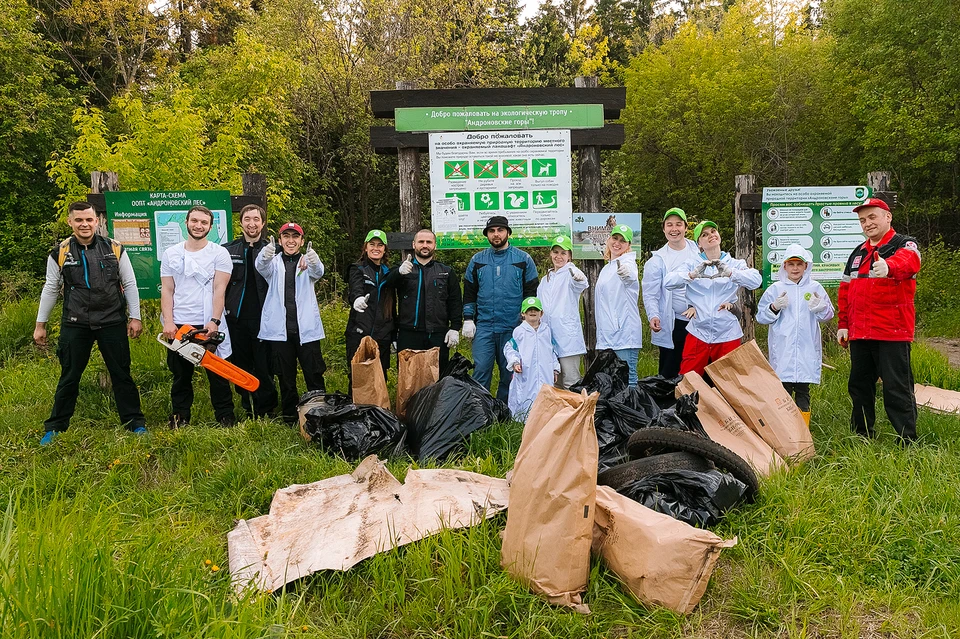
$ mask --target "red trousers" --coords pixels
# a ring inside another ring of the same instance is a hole
[[[731,352],[741,345],[740,339],[713,344],[709,344],[700,340],[692,334],[688,334],[685,342],[680,370],[681,375],[693,371],[703,376],[706,365],[716,360]]]

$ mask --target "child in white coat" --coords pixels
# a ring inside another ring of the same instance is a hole
[[[572,263],[572,243],[569,237],[561,235],[554,238],[550,256],[554,266],[540,281],[537,291],[537,296],[544,305],[544,322],[549,324],[556,347],[556,354],[560,362],[561,376],[558,386],[567,390],[581,378],[580,372],[583,355],[587,352],[580,315],[580,298],[589,285],[586,275]]]
[[[834,317],[834,309],[829,297],[821,284],[810,277],[812,255],[799,244],[793,244],[787,248],[782,267],[777,274],[778,279],[764,293],[759,303],[757,322],[769,325],[768,342],[769,359],[771,364],[787,391],[792,394],[808,425],[810,418],[810,383],[818,384],[821,378],[822,352],[820,323],[828,322]]]
[[[513,330],[513,336],[504,346],[504,355],[513,374],[509,388],[508,405],[514,418],[524,422],[531,405],[544,384],[552,385],[556,383],[560,372],[560,364],[555,352],[555,345],[550,326],[541,321],[543,313],[542,304],[537,297],[528,297],[522,302],[521,311],[523,321]]]

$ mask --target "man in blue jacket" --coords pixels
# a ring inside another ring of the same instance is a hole
[[[496,397],[504,402],[508,400],[511,375],[503,350],[505,343],[511,339],[513,330],[521,321],[520,312],[522,301],[528,297],[535,297],[539,281],[536,266],[528,253],[509,245],[509,238],[512,232],[506,217],[493,215],[487,222],[483,232],[491,246],[472,256],[464,277],[463,337],[473,340],[472,351],[475,364],[473,377],[488,389],[491,385],[494,361],[498,364],[500,374]]]

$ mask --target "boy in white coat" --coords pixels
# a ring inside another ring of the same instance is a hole
[[[792,244],[787,249],[782,266],[777,275],[778,279],[764,293],[759,303],[757,322],[769,325],[768,342],[769,359],[771,364],[787,391],[792,394],[808,425],[810,418],[810,383],[818,384],[821,378],[822,350],[820,323],[828,322],[834,317],[834,309],[829,297],[821,284],[810,277],[812,255],[799,244]]]
[[[255,266],[269,285],[263,307],[259,339],[271,342],[274,371],[278,375],[282,416],[288,424],[296,423],[298,418],[297,364],[298,360],[303,371],[307,389],[325,391],[323,375],[326,369],[319,341],[325,337],[314,288],[314,283],[324,275],[324,266],[309,243],[305,254],[299,253],[304,241],[302,228],[297,223],[289,222],[280,228],[280,244],[283,250],[279,254],[272,237],[256,258]]]
[[[528,297],[522,302],[521,311],[523,321],[514,329],[512,338],[504,345],[504,353],[509,369],[514,371],[509,388],[508,405],[514,418],[523,422],[531,405],[544,384],[552,385],[556,383],[560,372],[560,364],[555,352],[555,345],[549,325],[541,321],[543,313],[541,301],[535,297]]]

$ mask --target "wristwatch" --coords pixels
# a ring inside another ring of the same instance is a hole
[[[220,319],[212,318],[209,320],[219,327],[221,325],[221,321]]]

